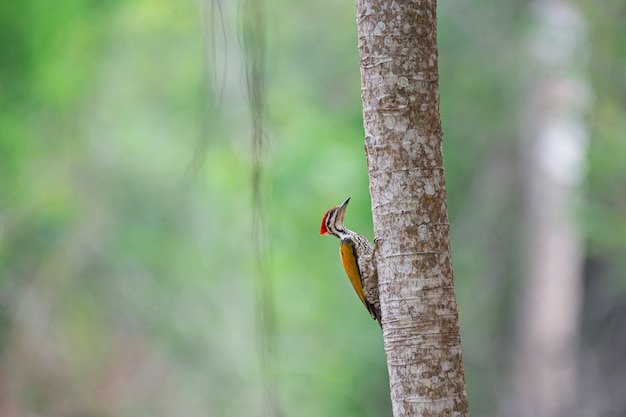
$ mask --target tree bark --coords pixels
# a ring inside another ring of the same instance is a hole
[[[378,239],[376,258],[378,270],[383,333],[390,380],[391,397],[394,416],[469,416],[449,242],[449,233],[442,149],[442,132],[439,111],[438,73],[436,35],[436,0],[397,1],[385,0],[357,0],[357,14],[365,139],[375,235]]]

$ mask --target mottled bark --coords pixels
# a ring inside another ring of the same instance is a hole
[[[388,365],[394,416],[465,416],[469,414],[466,392],[450,248],[442,149],[442,132],[440,123],[436,32],[436,0],[395,1],[387,0],[357,0],[357,11],[366,151],[369,171],[375,236],[379,238],[377,256],[383,332]]]
[[[574,410],[577,390],[578,346],[582,292],[583,243],[574,214],[582,193],[582,183],[585,172],[584,162],[588,140],[584,122],[584,115],[589,99],[588,87],[583,76],[585,41],[584,23],[573,2],[565,0],[532,2],[534,23],[529,40],[529,64],[526,110],[522,135],[524,155],[523,172],[526,189],[526,264],[525,279],[520,306],[520,323],[516,346],[514,363],[515,389],[513,400],[503,411],[502,415],[555,417],[570,416]]]

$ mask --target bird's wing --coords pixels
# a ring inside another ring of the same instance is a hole
[[[358,296],[365,306],[368,307],[366,302],[362,284],[360,271],[358,265],[357,256],[353,240],[349,237],[345,237],[341,242],[340,247],[340,255],[342,264],[352,285]]]

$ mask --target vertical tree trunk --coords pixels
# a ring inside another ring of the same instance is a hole
[[[357,0],[357,14],[366,151],[369,171],[375,236],[379,238],[377,256],[383,332],[388,365],[394,416],[469,416],[451,260],[442,150],[442,132],[440,123],[436,34],[436,0],[397,1],[385,0]]]
[[[526,240],[526,276],[520,308],[520,324],[515,361],[515,402],[509,405],[515,409],[513,415],[528,416],[557,417],[571,415],[576,397],[578,357],[577,352],[582,292],[583,243],[576,224],[573,211],[579,202],[584,171],[587,137],[583,119],[588,99],[588,88],[582,76],[582,71],[585,43],[585,31],[581,17],[574,5],[566,0],[534,1],[534,25],[529,44],[529,62],[531,66],[525,119],[523,125],[525,159],[523,173],[527,191],[526,198],[527,235]],[[511,410],[503,410],[505,415],[512,415]]]

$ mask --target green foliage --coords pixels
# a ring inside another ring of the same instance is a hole
[[[203,23],[204,5],[158,0],[109,1],[73,0],[58,3],[32,0],[0,3],[0,311],[0,397],[8,399],[7,407],[29,414],[144,416],[255,415],[261,393],[251,239],[250,126],[244,95],[235,4],[223,1],[224,27],[207,33]],[[275,369],[281,407],[288,416],[391,416],[384,351],[380,331],[353,293],[339,262],[337,240],[317,233],[324,211],[351,196],[346,225],[373,239],[363,138],[354,4],[334,1],[300,2],[268,0],[267,90],[269,147],[264,182],[271,246],[271,272],[277,316]],[[517,251],[519,188],[515,170],[520,61],[519,5],[481,2],[474,4],[441,3],[439,24],[442,114],[453,250],[472,412],[487,415],[496,409],[494,394],[501,386],[502,351],[510,332],[513,295],[519,273]],[[590,153],[588,228],[592,253],[610,263],[616,283],[626,267],[619,255],[626,248],[624,224],[624,110],[615,83],[623,86],[624,44],[608,29],[624,27],[616,16],[591,13],[593,62],[621,57],[590,73],[599,96],[589,118],[594,139]],[[190,170],[196,139],[208,136],[206,157],[202,166]],[[220,36],[223,28],[228,38],[211,57],[203,56],[211,36]],[[221,102],[206,91],[221,92]]]
[[[584,211],[584,218],[589,238],[590,257],[603,263],[606,274],[614,287],[622,293],[626,292],[626,280],[624,276],[626,261],[622,255],[626,250],[626,213],[624,209],[626,201],[626,172],[624,168],[623,157],[626,153],[626,132],[624,94],[626,90],[626,79],[624,72],[626,65],[626,45],[618,39],[626,39],[626,29],[622,23],[626,12],[623,2],[613,0],[605,3],[605,7],[597,8],[590,4],[583,3],[590,20],[590,37],[593,44],[589,64],[595,102],[589,116],[589,124],[592,134],[592,141],[590,145],[588,185],[589,202]]]

